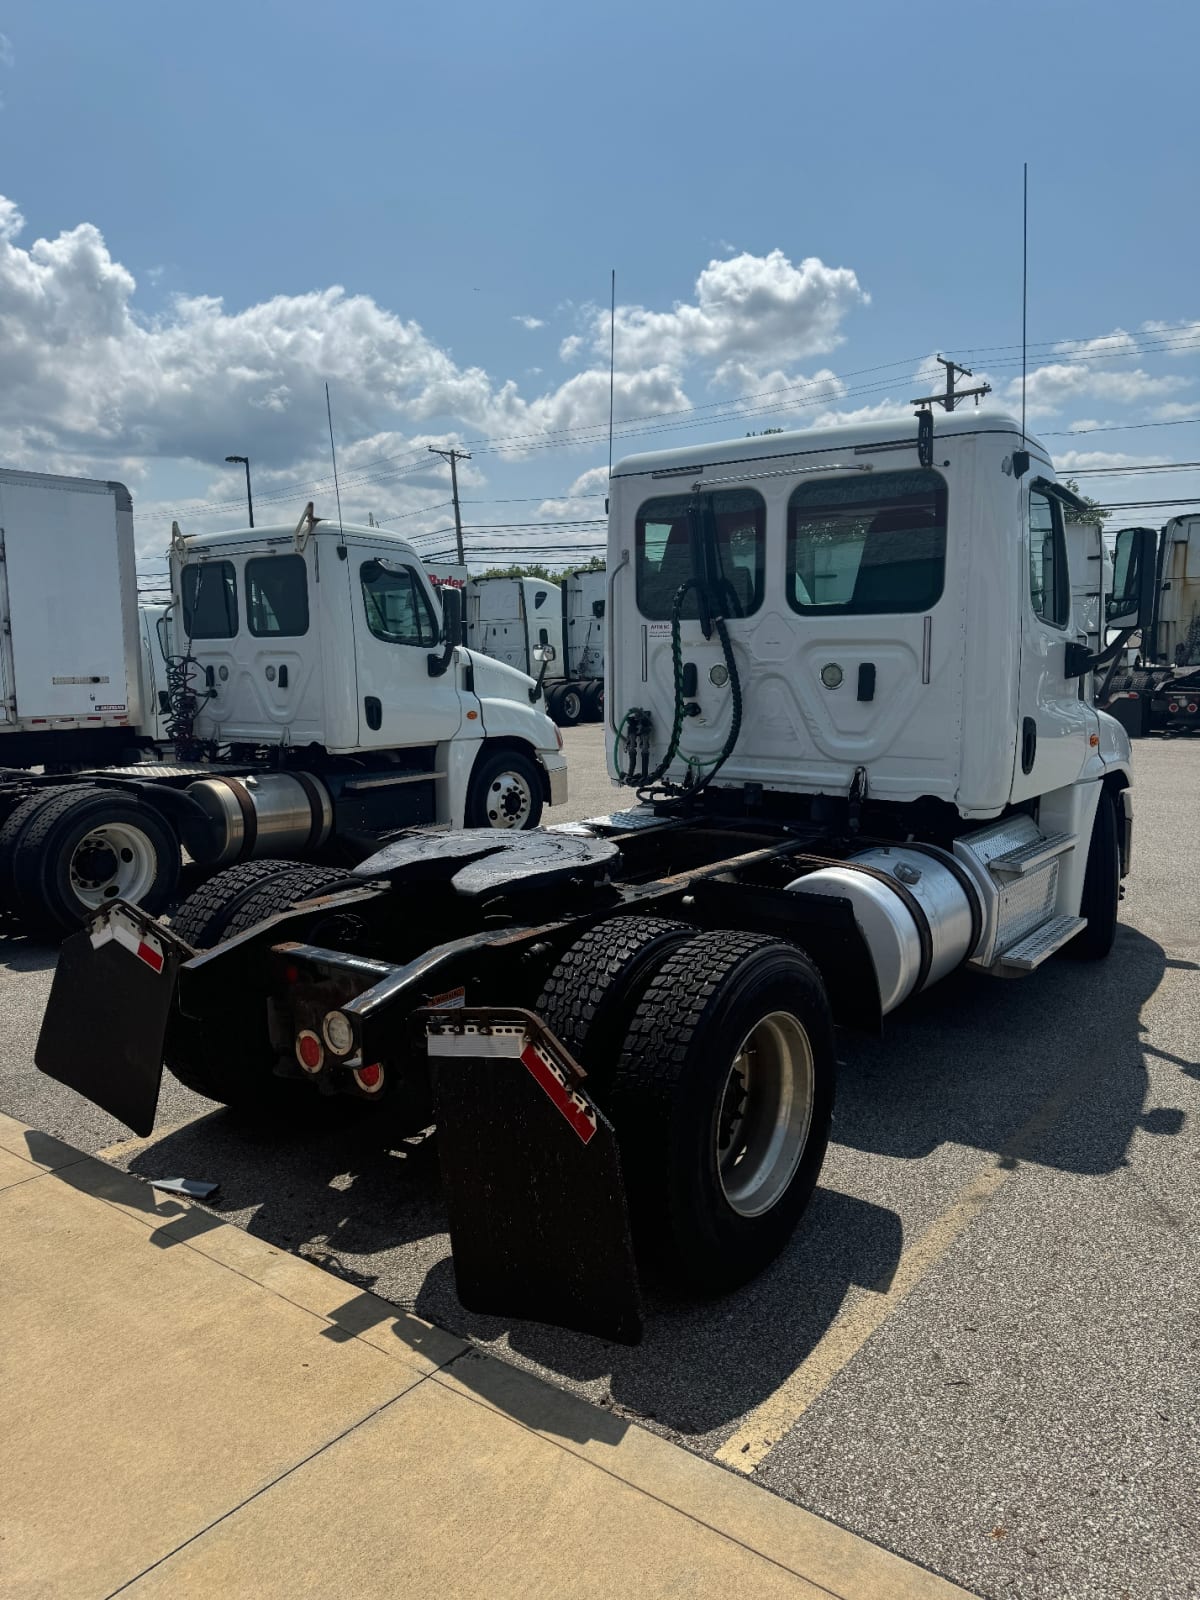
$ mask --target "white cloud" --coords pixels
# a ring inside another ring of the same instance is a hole
[[[654,360],[681,371],[691,362],[738,363],[761,371],[769,363],[789,363],[834,349],[841,341],[840,325],[849,311],[870,302],[852,269],[828,267],[816,256],[795,265],[778,248],[761,257],[744,252],[727,259],[710,261],[696,280],[694,302],[678,302],[670,312],[620,304],[615,312],[618,360],[627,367]],[[590,308],[592,347],[599,356],[608,350],[610,312],[606,308]]]
[[[1127,404],[1159,397],[1189,386],[1190,380],[1175,375],[1152,376],[1140,368],[1122,371],[1096,371],[1083,364],[1052,363],[1029,372],[1026,399],[1028,414],[1042,416],[1053,415],[1066,404],[1085,398],[1102,400],[1110,403]],[[1015,377],[1008,386],[1007,403],[1018,407],[1021,402],[1021,380]]]
[[[330,381],[339,436],[352,438],[373,433],[390,417],[415,422],[452,418],[491,435],[508,436],[607,423],[608,373],[585,372],[533,399],[522,396],[513,380],[497,383],[480,366],[461,366],[426,336],[419,325],[338,286],[272,299],[232,312],[215,296],[175,297],[164,314],[148,319],[135,312],[135,276],[111,255],[100,231],[88,222],[25,248],[18,241],[24,221],[15,203],[0,196],[0,445],[8,459],[40,465],[51,451],[218,462],[233,448],[268,466],[293,467],[324,434],[324,383]],[[657,362],[617,376],[617,401],[629,414],[679,409],[688,404],[676,373]]]
[[[1110,334],[1080,341],[1062,341],[1052,346],[1055,354],[1089,357],[1094,356],[1135,356],[1139,348],[1136,340],[1127,331],[1117,328]]]
[[[548,518],[590,517],[602,514],[602,506],[598,497],[608,493],[609,471],[607,463],[589,469],[578,475],[564,497],[547,499],[538,506],[538,516]]]
[[[564,362],[574,361],[586,343],[582,335],[569,335],[562,340],[559,347],[559,357]]]
[[[1065,472],[1078,471],[1089,468],[1104,468],[1133,467],[1141,465],[1155,458],[1122,452],[1112,452],[1100,450],[1083,450],[1067,449],[1054,451],[1055,470]]]
[[[527,315],[514,315],[511,319],[526,329],[532,331],[545,326],[545,321],[534,316],[525,314]]]
[[[1158,353],[1165,355],[1178,355],[1186,357],[1194,354],[1200,341],[1200,319],[1184,319],[1174,322],[1151,320],[1141,323],[1141,331],[1146,334],[1158,336],[1155,342],[1165,346]]]
[[[1200,401],[1195,400],[1181,402],[1175,401],[1167,402],[1153,408],[1152,414],[1155,420],[1164,421],[1173,421],[1196,416]]]

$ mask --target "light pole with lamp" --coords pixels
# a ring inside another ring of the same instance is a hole
[[[249,458],[241,455],[230,455],[225,458],[227,463],[244,465],[245,470],[248,507],[250,528],[254,527],[253,507],[251,491],[250,468]]]

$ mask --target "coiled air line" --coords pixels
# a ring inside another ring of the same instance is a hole
[[[648,771],[650,712],[636,707],[627,712],[617,731],[613,762],[623,784],[637,787],[638,800],[646,804],[694,799],[712,780],[736,747],[742,716],[742,690],[724,611],[732,599],[734,612],[741,614],[731,583],[722,575],[711,495],[703,502],[698,485],[688,510],[693,572],[678,588],[673,596],[670,619],[674,699],[672,726],[664,756],[652,771]],[[697,590],[699,618],[706,639],[716,630],[722,648],[731,694],[730,730],[718,756],[709,763],[684,755],[688,772],[682,784],[663,780],[671,765],[677,759],[686,709],[683,676],[681,625],[683,605],[691,589]],[[632,724],[627,741],[630,752],[629,770],[622,773],[619,758],[620,740],[627,726]],[[639,750],[642,757],[642,772],[637,771]]]

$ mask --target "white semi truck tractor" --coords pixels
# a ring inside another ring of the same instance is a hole
[[[536,677],[543,686],[547,711],[559,726],[573,726],[583,720],[599,721],[603,713],[605,579],[603,573],[584,570],[564,574],[562,584],[526,577],[486,577],[469,580],[466,586],[467,642],[472,648]],[[547,651],[551,652],[545,666],[540,665]]]
[[[1130,744],[1123,729],[1089,702],[1091,680],[1105,653],[1089,647],[1063,514],[1073,503],[1044,448],[1005,415],[923,413],[917,421],[736,440],[623,460],[612,475],[605,605],[609,763],[630,804],[592,821],[524,832],[399,838],[315,893],[303,867],[282,868],[250,898],[236,872],[215,878],[166,925],[133,906],[111,905],[64,945],[37,1051],[38,1065],[145,1134],[152,1128],[163,1065],[201,1094],[268,1113],[296,1097],[342,1094],[371,1102],[399,1128],[435,1125],[460,1300],[476,1312],[536,1318],[630,1341],[640,1333],[639,1273],[647,1268],[701,1294],[731,1290],[784,1250],[817,1182],[829,1135],[835,1072],[834,1025],[879,1032],[890,1012],[955,972],[1027,982],[1055,954],[1101,959],[1112,946],[1132,830]],[[1121,542],[1105,614],[1116,648],[1151,612],[1154,539],[1135,532]]]
[[[261,875],[260,858],[284,856],[323,865],[352,863],[402,828],[529,828],[567,792],[560,733],[540,706],[530,677],[460,646],[460,592],[435,589],[410,543],[382,529],[321,521],[309,506],[297,524],[172,537],[169,606],[138,611],[131,498],[123,485],[8,471],[0,473],[0,770],[0,905],[33,929],[58,934],[117,897],[159,912],[175,898],[185,851],[194,874],[242,862],[247,883]]]

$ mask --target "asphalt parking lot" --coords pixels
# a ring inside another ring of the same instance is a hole
[[[456,1300],[430,1144],[391,1142],[370,1122],[267,1135],[166,1080],[155,1136],[144,1142],[33,1070],[33,1048],[54,955],[15,936],[0,937],[0,1109],[140,1174],[220,1180],[220,1215],[591,1399],[609,1415],[632,1419],[988,1597],[1178,1597],[1200,1593],[1200,1150],[1200,739],[1138,743],[1135,857],[1114,955],[1095,967],[1056,960],[1022,983],[956,975],[891,1019],[882,1042],[844,1034],[834,1136],[819,1192],[792,1245],[771,1271],[735,1297],[701,1305],[652,1300],[644,1343],[633,1350],[531,1324],[507,1324],[466,1314]],[[599,728],[568,731],[572,802],[559,821],[611,808]]]

